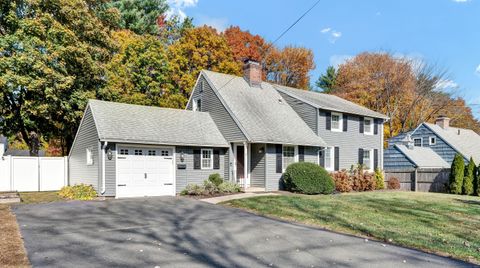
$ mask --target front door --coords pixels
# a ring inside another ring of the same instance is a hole
[[[244,146],[242,145],[240,145],[236,147],[236,161],[237,165],[236,166],[236,170],[237,182],[243,182],[244,177],[245,179],[244,168]]]

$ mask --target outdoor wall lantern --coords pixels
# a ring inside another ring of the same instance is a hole
[[[180,158],[181,162],[184,162],[184,153],[182,150],[180,153]]]
[[[107,156],[108,160],[112,160],[113,156],[112,150],[109,148],[107,151]]]
[[[259,154],[263,154],[264,153],[264,149],[265,148],[261,147],[258,152]]]

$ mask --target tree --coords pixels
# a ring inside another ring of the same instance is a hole
[[[449,184],[448,188],[450,193],[455,194],[462,194],[462,189],[464,176],[465,166],[463,157],[461,154],[457,153],[454,158],[453,162],[452,163],[451,170],[449,178]]]
[[[104,83],[104,65],[108,60],[114,47],[110,37],[109,27],[103,27],[103,21],[96,16],[96,11],[104,2],[92,0],[86,2],[82,0],[61,1],[1,1],[0,32],[0,50],[3,54],[0,58],[0,108],[2,116],[0,128],[5,137],[19,134],[29,147],[31,155],[37,155],[39,140],[47,140],[53,137],[60,137],[64,155],[72,142],[88,98],[94,98]]]
[[[145,34],[157,35],[159,30],[158,23],[158,18],[168,10],[168,6],[165,0],[144,0],[140,1],[136,0],[114,0],[106,5],[118,9],[120,13],[119,26],[122,29],[128,29],[140,35]]]
[[[167,19],[166,15],[162,15],[158,18],[159,36],[160,40],[166,45],[171,45],[180,39],[184,35],[187,30],[194,28],[193,19],[189,17],[187,17],[182,20],[179,16],[175,15]]]
[[[325,74],[322,74],[316,82],[316,86],[320,88],[322,88],[324,93],[332,93],[334,89],[336,81],[337,73],[335,67],[331,66],[330,65],[327,69]]]
[[[468,195],[472,195],[474,192],[474,179],[475,171],[476,167],[472,157],[471,157],[469,162],[465,167],[465,171],[462,190],[463,194]]]
[[[480,164],[476,169],[474,179],[474,195],[480,196]]]
[[[256,60],[254,61],[262,62],[264,53],[268,46],[267,42],[260,36],[251,34],[249,31],[243,31],[237,26],[231,26],[224,31],[223,35],[232,51],[235,62],[236,60],[242,68],[244,60],[249,59]]]
[[[107,65],[107,83],[105,88],[100,91],[100,96],[106,100],[135,104],[159,106],[161,102],[169,93],[170,87],[168,83],[169,68],[165,46],[158,38],[148,35],[141,36],[127,30],[122,30],[113,34],[113,38],[119,46],[119,50]]]
[[[239,67],[233,59],[232,53],[226,41],[214,28],[207,26],[204,26],[186,30],[184,34],[179,40],[169,47],[168,52],[170,67],[170,75],[172,86],[170,101],[163,103],[170,107],[183,108],[187,101],[196,80],[201,70],[205,69],[229,74],[242,75]]]

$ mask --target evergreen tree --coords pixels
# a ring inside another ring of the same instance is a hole
[[[462,190],[463,194],[468,195],[472,195],[474,192],[474,184],[475,164],[472,157],[471,156],[469,163],[466,165],[465,170],[465,174],[463,182],[463,188]]]
[[[480,164],[476,169],[474,179],[474,195],[480,196]]]
[[[165,0],[114,0],[107,5],[119,10],[120,14],[119,26],[123,29],[128,29],[138,34],[148,34],[155,35],[159,33],[158,21],[164,13],[168,10],[168,6]]]
[[[449,186],[448,188],[450,193],[455,194],[462,194],[462,189],[464,176],[465,166],[464,161],[462,155],[461,155],[457,153],[452,163],[450,175],[449,180]]]
[[[324,93],[332,93],[334,89],[335,84],[337,75],[337,72],[333,66],[329,66],[327,69],[325,74],[322,74],[316,82],[316,86],[320,88],[322,88]]]

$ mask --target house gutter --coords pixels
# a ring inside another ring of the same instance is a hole
[[[102,187],[101,194],[103,195],[106,191],[106,187],[105,170],[105,162],[106,148],[108,144],[108,143],[106,140],[103,144],[102,149]]]

